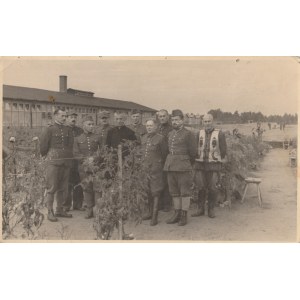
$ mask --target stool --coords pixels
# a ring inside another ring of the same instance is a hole
[[[246,177],[245,180],[246,184],[243,196],[241,202],[242,203],[244,202],[244,198],[245,198],[248,187],[248,185],[252,183],[257,185],[257,191],[259,206],[262,207],[262,200],[260,188],[259,184],[263,181],[262,180],[261,178],[256,178]]]

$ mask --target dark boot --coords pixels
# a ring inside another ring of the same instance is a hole
[[[48,210],[48,212],[47,219],[52,222],[57,222],[58,220],[54,215],[54,214],[53,210]]]
[[[154,226],[157,225],[158,221],[158,211],[159,201],[158,197],[155,197],[153,202],[152,217],[150,224],[150,226]]]
[[[177,223],[180,219],[181,215],[181,209],[175,209],[174,215],[168,220],[167,221],[166,223],[169,224],[173,224]]]
[[[94,217],[93,211],[93,207],[89,207],[91,208],[87,208],[86,213],[85,219],[90,219]]]
[[[65,210],[61,210],[63,211],[59,211],[55,213],[55,216],[58,217],[68,218],[72,218],[72,214],[67,213]]]
[[[146,214],[142,217],[142,220],[150,220],[152,218],[153,208],[153,204],[152,200],[149,200],[148,204],[147,205],[147,210]]]
[[[209,193],[208,202],[208,217],[211,218],[215,218],[215,214],[214,210],[215,204],[216,194],[215,192],[211,192]]]
[[[181,214],[179,222],[178,221],[178,226],[185,226],[187,223],[187,211],[183,210],[181,210]]]
[[[200,190],[198,194],[198,196],[197,209],[195,213],[191,214],[192,217],[196,217],[205,215],[205,206],[206,196],[206,192],[201,190]]]

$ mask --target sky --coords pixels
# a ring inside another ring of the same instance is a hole
[[[38,57],[34,58],[18,57],[14,58],[4,58],[2,67],[4,84],[59,91],[59,75],[67,75],[69,88],[95,92],[94,96],[99,97],[132,101],[156,109],[164,108],[170,111],[174,109],[181,109],[186,113],[194,113],[205,114],[208,110],[219,108],[223,111],[237,112],[250,111],[256,112],[261,111],[264,115],[291,113],[297,113],[297,100],[299,96],[299,60],[292,57],[192,57],[179,58],[171,57],[142,58],[100,57],[79,58],[71,57],[57,58]]]

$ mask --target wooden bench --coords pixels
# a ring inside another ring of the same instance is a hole
[[[246,178],[245,179],[246,184],[244,192],[241,202],[242,203],[243,203],[246,195],[249,184],[256,184],[257,188],[257,194],[258,198],[259,206],[262,207],[262,198],[260,188],[260,186],[259,186],[263,179],[259,178],[248,177]]]

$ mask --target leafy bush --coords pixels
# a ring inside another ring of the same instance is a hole
[[[31,153],[19,151],[11,151],[10,156],[3,161],[3,185],[2,208],[2,230],[3,238],[16,237],[14,231],[17,225],[21,223],[23,230],[20,236],[32,239],[38,238],[38,230],[42,224],[45,216],[41,213],[44,203],[44,195],[43,193],[45,184],[44,171],[44,162],[39,157],[38,153]]]
[[[142,215],[148,201],[147,186],[147,174],[142,163],[140,149],[136,147],[135,143],[128,141],[122,145],[123,153],[114,151],[104,148],[97,153],[92,159],[88,158],[83,162],[84,170],[90,174],[86,179],[81,182],[83,188],[91,181],[93,182],[94,190],[98,192],[99,197],[96,201],[96,214],[94,222],[94,228],[98,239],[109,239],[116,228],[119,233],[119,239],[125,238],[124,227],[124,223],[129,220],[139,224],[142,220]]]

